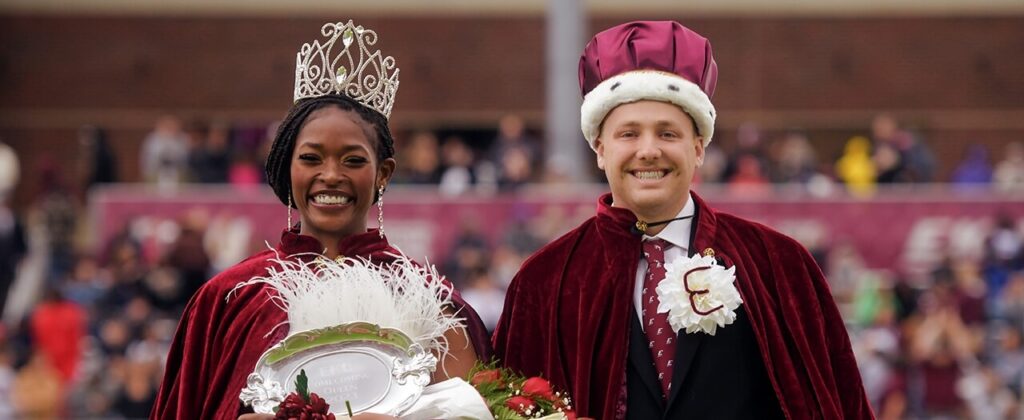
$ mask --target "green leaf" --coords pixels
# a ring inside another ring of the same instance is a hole
[[[310,399],[308,388],[308,378],[304,370],[300,370],[300,374],[296,378],[296,391],[301,398],[308,403]]]

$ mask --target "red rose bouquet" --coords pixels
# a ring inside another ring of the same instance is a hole
[[[567,394],[554,391],[548,381],[539,377],[526,378],[515,374],[510,370],[495,367],[495,364],[478,364],[470,372],[468,382],[473,385],[483,398],[496,420],[518,420],[532,418],[559,419],[575,420],[576,416],[571,404],[571,400]]]
[[[286,397],[277,408],[275,414],[275,420],[335,420],[335,415],[330,413],[329,406],[326,401],[315,393],[308,392],[308,379],[303,369],[296,379],[296,391],[289,394]]]

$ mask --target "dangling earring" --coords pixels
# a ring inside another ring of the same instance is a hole
[[[287,223],[286,230],[291,230],[293,226],[292,221],[292,208],[293,204],[292,199],[292,194],[289,190],[288,200],[287,213]]]
[[[377,202],[378,210],[378,221],[379,225],[378,230],[380,238],[384,239],[383,216],[383,203],[384,185],[380,185],[378,192],[378,198]]]

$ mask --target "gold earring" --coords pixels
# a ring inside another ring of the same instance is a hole
[[[378,192],[378,200],[377,204],[378,208],[378,221],[379,225],[378,230],[380,238],[384,239],[383,216],[383,203],[384,185],[380,185]]]

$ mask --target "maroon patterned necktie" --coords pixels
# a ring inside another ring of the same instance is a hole
[[[656,287],[665,277],[666,271],[664,264],[664,253],[669,243],[661,239],[652,239],[643,242],[643,256],[648,264],[641,295],[642,301],[642,318],[645,334],[649,341],[649,345],[663,393],[663,399],[668,397],[671,387],[676,344],[675,341],[676,335],[669,324],[667,313],[657,313],[658,302]]]

